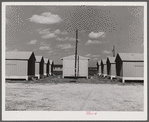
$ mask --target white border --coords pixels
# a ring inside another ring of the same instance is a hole
[[[2,49],[2,120],[147,120],[147,84],[147,58],[147,2],[2,2]],[[36,6],[61,5],[69,5],[67,6],[80,5],[99,6],[144,6],[144,111],[142,112],[120,112],[100,111],[97,112],[97,115],[86,115],[86,111],[79,111],[81,112],[75,111],[65,111],[61,112],[55,111],[29,111],[25,112],[27,111],[5,111],[5,30],[5,17],[6,15],[5,10],[6,5],[19,5]]]

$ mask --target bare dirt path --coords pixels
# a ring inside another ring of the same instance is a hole
[[[57,83],[59,84],[51,83],[6,83],[6,110],[11,111],[142,111],[143,109],[143,85],[137,84],[139,85],[130,85],[108,84],[97,84],[75,83]]]

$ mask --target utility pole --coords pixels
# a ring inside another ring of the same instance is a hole
[[[78,29],[76,29],[76,42],[75,55],[75,79],[77,78],[76,74],[77,76],[77,68],[76,70],[77,64],[77,49],[78,37]]]
[[[115,57],[115,46],[113,44],[113,51],[112,49],[113,57]]]

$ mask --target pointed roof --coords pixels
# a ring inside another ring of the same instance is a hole
[[[53,62],[53,60],[49,60],[50,66]]]
[[[75,55],[70,55],[72,56],[69,56],[61,58],[61,60],[65,59],[70,60],[68,59],[75,60]],[[77,55],[78,56],[79,56],[79,59],[84,60],[89,60],[89,58],[81,56]]]
[[[18,59],[19,60],[20,59],[29,60],[29,59],[33,53],[34,52],[6,52],[6,59]]]
[[[36,62],[41,62],[41,61],[43,57],[44,56],[35,56],[36,60]]]
[[[44,58],[44,63],[48,63],[49,59],[48,58]]]
[[[140,53],[118,53],[116,57],[116,59],[118,55],[119,55],[122,61],[144,61],[144,54]]]
[[[102,59],[101,61],[105,66],[106,62],[106,59]]]
[[[101,65],[101,60],[99,61],[97,61],[97,65]]]
[[[109,62],[112,63],[116,63],[115,60],[116,57],[107,57],[107,60],[111,61]]]

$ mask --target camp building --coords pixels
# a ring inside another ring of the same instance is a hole
[[[118,78],[121,78],[123,83],[126,81],[124,80],[143,80],[144,76],[144,55],[139,53],[118,53],[115,60],[116,64],[116,73]]]
[[[48,58],[44,58],[44,76],[48,76],[49,74],[49,59]]]
[[[101,74],[101,61],[97,61],[97,72],[100,76]]]
[[[72,56],[65,57],[61,59],[63,62],[63,78],[70,77],[75,77],[75,55],[70,55]],[[76,75],[78,78],[81,77],[88,78],[88,64],[89,58],[84,57],[77,55],[76,71]]]
[[[49,66],[49,59],[45,58],[44,59],[44,76],[47,76],[49,71],[48,72]]]
[[[107,68],[106,59],[102,59],[101,62],[101,72],[103,77],[107,76]]]
[[[115,77],[116,77],[116,66],[115,57],[107,57],[107,62],[106,60],[107,66],[107,77],[108,75],[111,79]]]
[[[56,75],[62,75],[63,69],[63,65],[61,64],[54,64],[53,67],[53,74]]]
[[[39,78],[43,78],[44,62],[43,56],[35,56],[36,59],[35,64],[35,74],[37,78],[38,76],[38,80]]]
[[[35,56],[33,52],[6,52],[6,56],[5,60],[6,64],[5,63],[6,67],[6,79],[25,79],[27,80],[32,77],[35,77]]]
[[[53,73],[53,69],[54,61],[53,60],[49,60],[49,75],[52,75]]]

